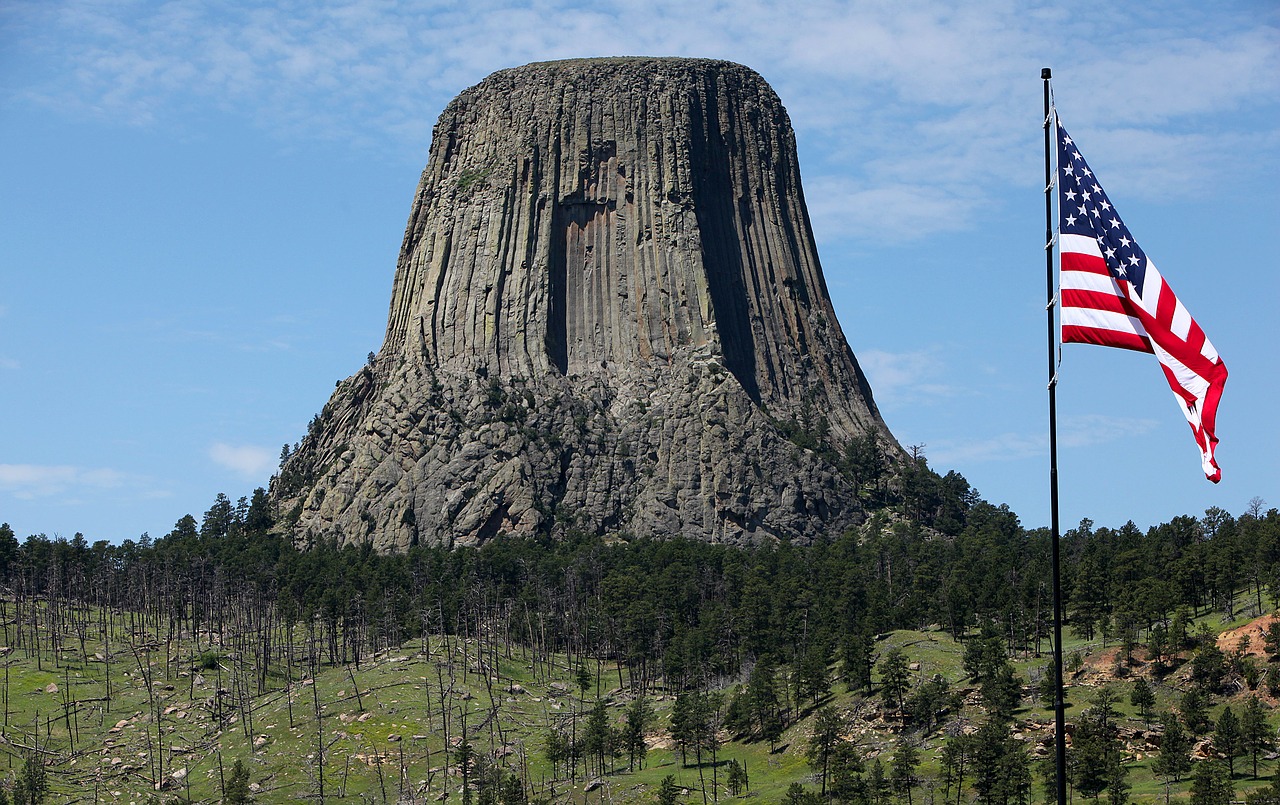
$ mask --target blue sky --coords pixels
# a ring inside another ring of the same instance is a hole
[[[117,540],[165,534],[186,512],[200,517],[220,491],[234,499],[269,481],[283,444],[298,441],[335,386],[380,346],[398,248],[435,119],[451,97],[495,70],[536,60],[599,55],[683,55],[730,59],[757,69],[778,90],[797,130],[804,186],[835,308],[890,427],[904,445],[922,445],[935,470],[957,469],[990,501],[1009,504],[1029,527],[1048,523],[1040,67],[1053,67],[1057,109],[1128,226],[1217,346],[1231,372],[1219,415],[1221,485],[1204,481],[1192,437],[1152,357],[1077,344],[1065,348],[1059,399],[1063,522],[1150,525],[1217,505],[1239,515],[1255,496],[1280,506],[1280,375],[1275,236],[1280,218],[1280,14],[1272,1],[1174,2],[1047,3],[654,1],[586,4],[564,0],[411,4],[387,0],[251,3],[130,0],[11,0],[0,7],[0,517],[18,532]]]

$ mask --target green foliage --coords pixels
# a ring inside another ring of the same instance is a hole
[[[657,805],[676,805],[680,802],[681,792],[676,783],[673,775],[667,775],[662,780],[657,792],[656,799]]]
[[[729,759],[727,767],[726,785],[732,795],[736,797],[749,790],[749,778],[745,766],[736,759]]]
[[[902,711],[905,706],[905,696],[910,688],[910,672],[905,654],[896,647],[889,650],[881,661],[879,668],[881,679],[881,693],[886,703]]]
[[[834,708],[827,706],[818,710],[814,719],[813,732],[805,753],[806,758],[811,766],[820,775],[822,795],[826,794],[831,761],[840,743],[843,726],[842,720]]]
[[[1190,805],[1230,805],[1234,796],[1234,787],[1227,768],[1221,763],[1215,760],[1206,760],[1195,763],[1192,779]]]
[[[1123,749],[1116,720],[1115,695],[1109,688],[1102,688],[1095,696],[1091,707],[1078,719],[1069,756],[1069,771],[1073,785],[1082,796],[1097,799],[1102,792],[1120,787],[1122,792],[1127,791],[1122,753]]]
[[[1239,721],[1229,704],[1222,711],[1215,725],[1212,740],[1213,750],[1227,760],[1229,776],[1234,776],[1234,759],[1244,753],[1243,736]]]
[[[42,805],[49,793],[49,785],[45,768],[41,759],[36,753],[28,753],[24,760],[12,790],[12,800],[15,805]]]
[[[1029,802],[1032,783],[1030,761],[1026,746],[1011,735],[1009,726],[1000,720],[991,719],[986,722],[975,735],[970,751],[974,769],[974,788],[978,795],[978,801],[987,805],[1009,805]]]
[[[1240,721],[1241,741],[1240,745],[1241,753],[1250,757],[1252,762],[1252,776],[1256,779],[1258,775],[1258,756],[1274,751],[1276,747],[1276,734],[1268,722],[1266,709],[1256,695],[1251,695],[1246,701]]]
[[[1176,714],[1166,712],[1161,716],[1162,734],[1159,753],[1152,765],[1153,772],[1171,782],[1179,781],[1192,767],[1190,755],[1193,743],[1191,736],[1184,730],[1181,722]]]
[[[224,805],[248,805],[255,801],[250,792],[250,777],[249,770],[238,757],[233,764],[230,775],[227,779],[222,800]]]
[[[893,789],[900,797],[904,797],[910,805],[912,798],[912,791],[918,782],[916,771],[920,763],[920,757],[918,749],[908,741],[900,741],[894,753],[890,771],[890,779]]]
[[[1181,699],[1181,710],[1182,718],[1190,732],[1194,735],[1203,735],[1211,723],[1208,716],[1208,697],[1203,691],[1197,688],[1193,688],[1184,693]]]
[[[1150,686],[1145,679],[1139,677],[1135,681],[1129,697],[1130,704],[1138,708],[1144,720],[1149,722],[1152,711],[1156,701],[1155,696]]]

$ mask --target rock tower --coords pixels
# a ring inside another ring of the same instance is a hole
[[[331,538],[399,551],[415,544],[473,545],[499,534],[562,533],[568,529],[741,543],[786,538],[802,543],[860,522],[864,513],[836,458],[851,441],[874,435],[890,457],[899,454],[831,307],[803,198],[793,130],[778,97],[758,74],[738,64],[698,59],[616,58],[538,63],[495,73],[450,103],[437,123],[398,259],[384,344],[368,365],[340,384],[272,485],[272,496],[285,527],[298,539]]]

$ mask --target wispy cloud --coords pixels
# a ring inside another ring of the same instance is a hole
[[[931,464],[936,467],[948,467],[980,462],[1021,460],[1047,454],[1047,437],[1043,436],[1014,433],[1004,433],[985,438],[950,440],[939,440],[929,444],[927,456]]]
[[[933,466],[960,466],[972,463],[1022,460],[1048,455],[1048,435],[1007,432],[988,437],[938,440],[928,445],[927,457]],[[1144,434],[1156,428],[1158,424],[1155,420],[1097,415],[1062,417],[1059,427],[1059,443],[1066,448],[1089,447],[1123,440]]]
[[[867,377],[879,402],[900,403],[908,401],[934,401],[951,397],[963,391],[937,380],[944,370],[944,362],[934,352],[920,351],[897,353],[874,349],[859,351],[859,363]]]
[[[1158,421],[1153,419],[1099,415],[1082,415],[1062,418],[1060,432],[1062,444],[1066,447],[1083,447],[1113,442],[1147,433],[1158,427]]]
[[[223,468],[228,469],[248,479],[261,479],[276,466],[277,456],[268,448],[249,445],[231,445],[224,443],[215,443],[209,450],[209,458]]]
[[[119,488],[127,484],[131,478],[125,473],[105,468],[89,469],[68,465],[0,464],[0,490],[23,500],[53,496],[89,489],[99,490]]]
[[[1070,120],[1089,143],[1090,162],[1126,164],[1135,192],[1199,196],[1221,171],[1238,171],[1275,152],[1272,136],[1243,138],[1232,133],[1230,112],[1274,110],[1280,94],[1280,28],[1260,21],[1248,3],[1203,8],[1189,1],[1158,13],[1140,4],[1118,4],[1078,16],[1031,0],[978,3],[815,0],[798,6],[754,0],[659,0],[624,2],[604,10],[571,0],[479,0],[464,7],[375,0],[331,0],[277,5],[70,0],[56,4],[19,2],[8,11],[4,48],[29,63],[0,92],[68,111],[141,125],[175,125],[190,111],[245,115],[285,140],[332,139],[412,157],[423,153],[435,115],[452,96],[496,69],[535,60],[617,54],[697,55],[736,60],[756,68],[779,89],[806,146],[807,175],[846,177],[811,183],[811,206],[828,236],[891,240],[968,227],[971,209],[994,196],[993,183],[1031,184],[1038,172],[1039,67],[1061,60],[1059,91]]]

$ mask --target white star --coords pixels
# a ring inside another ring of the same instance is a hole
[[[1126,277],[1126,268],[1122,265],[1117,265],[1115,269],[1116,274],[1122,278]]]
[[[1067,190],[1065,194],[1064,194],[1067,200],[1074,201],[1077,194],[1074,190]]]
[[[1069,164],[1063,168],[1064,173],[1069,175],[1073,175],[1074,171],[1074,165]]]
[[[1087,201],[1091,199],[1091,193],[1088,191],[1084,191],[1082,194],[1082,198],[1086,201]]]
[[[1105,251],[1105,256],[1108,261],[1113,259],[1115,255],[1115,249],[1108,247]]]
[[[1091,208],[1090,213],[1093,217],[1098,218],[1100,215],[1097,209],[1098,208]]]
[[[1111,206],[1108,201],[1104,199],[1100,206],[1105,210],[1110,210]]]
[[[1069,145],[1073,144],[1073,142],[1064,132],[1063,139],[1064,144]]]
[[[1129,258],[1130,265],[1136,266],[1140,263],[1136,256],[1131,255]]]
[[[1094,183],[1092,187],[1093,192],[1097,193],[1101,193],[1102,191],[1100,187],[1097,183]]]
[[[1122,247],[1128,248],[1131,242],[1127,237],[1122,236],[1119,242]]]
[[[1077,209],[1079,213],[1083,216],[1087,214],[1087,210],[1084,205],[1080,205]]]
[[[1086,166],[1083,170],[1083,174],[1086,176],[1090,176],[1092,175],[1090,171]]]
[[[1120,224],[1117,218],[1112,218],[1110,222],[1111,228],[1119,228]]]
[[[1074,226],[1077,219],[1075,216],[1068,216],[1065,220],[1067,226]]]
[[[1073,150],[1071,154],[1073,161],[1077,161],[1081,159],[1081,157],[1078,150]]]

